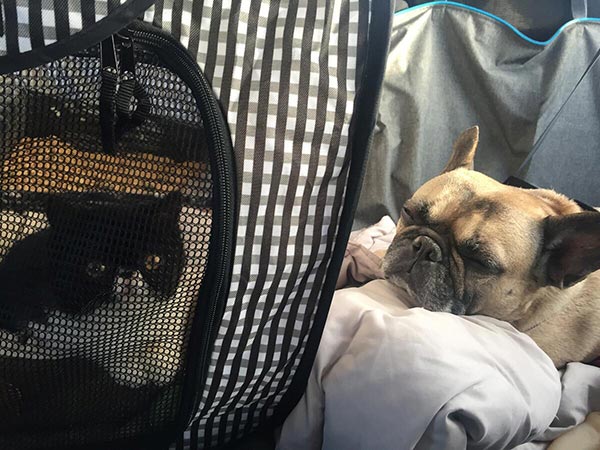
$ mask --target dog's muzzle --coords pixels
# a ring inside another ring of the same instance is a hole
[[[383,268],[386,278],[396,274],[411,274],[418,265],[423,263],[438,264],[443,262],[444,257],[444,253],[443,249],[445,246],[441,237],[435,236],[435,232],[428,230],[424,233],[422,229],[417,232],[414,230],[396,236],[392,242],[383,261]]]
[[[421,306],[433,311],[444,311],[458,313],[464,313],[464,305],[456,300],[453,285],[450,269],[448,245],[436,231],[426,227],[413,226],[404,230],[394,238],[383,260],[382,267],[385,278],[393,284],[407,291],[411,297],[410,302],[415,306]]]

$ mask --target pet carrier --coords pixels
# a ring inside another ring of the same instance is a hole
[[[281,422],[302,394],[322,330],[351,225],[372,129],[388,44],[391,5],[368,0],[335,0],[328,2],[125,0],[61,2],[2,0],[0,44],[0,449],[131,449],[199,448],[220,446]]]

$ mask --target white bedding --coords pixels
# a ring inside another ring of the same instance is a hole
[[[412,449],[511,448],[542,436],[555,417],[561,400],[561,380],[551,361],[530,338],[505,323],[482,316],[461,317],[443,313],[433,313],[420,308],[409,309],[400,300],[402,294],[384,280],[375,280],[361,287],[341,290],[336,292],[305,395],[283,425],[278,442],[278,449]]]
[[[600,411],[600,367],[578,363],[570,363],[561,373],[562,392],[559,410],[550,426],[536,441],[519,446],[517,450],[541,450],[546,448],[549,442],[555,439],[584,421],[589,413]],[[597,426],[592,434],[573,436],[566,442],[554,442],[551,450],[583,450],[593,448],[597,450],[599,446],[599,430]]]
[[[506,324],[486,317],[460,317],[414,309],[409,312],[400,299],[402,294],[381,279],[357,289],[344,289],[336,293],[306,394],[283,426],[279,443],[279,449],[344,448],[448,448],[509,448],[517,445],[519,450],[543,450],[561,434],[561,439],[552,443],[552,450],[600,449],[600,367],[573,362],[560,372],[556,371],[549,360],[531,340]],[[382,277],[378,268],[381,257],[395,234],[395,222],[384,216],[378,224],[352,233],[337,288]],[[585,426],[565,435],[567,431],[582,423],[591,412]]]

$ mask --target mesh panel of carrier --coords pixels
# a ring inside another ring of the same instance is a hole
[[[0,286],[0,449],[62,448],[93,445],[148,434],[173,426],[179,411],[184,378],[183,367],[191,322],[199,296],[208,256],[212,222],[212,182],[202,121],[191,89],[171,71],[162,66],[156,56],[140,47],[136,52],[136,76],[152,107],[144,122],[122,133],[114,153],[104,152],[100,122],[101,63],[96,51],[68,57],[37,68],[0,77]]]

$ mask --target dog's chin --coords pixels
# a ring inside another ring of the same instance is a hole
[[[406,248],[395,246],[398,248],[391,248],[384,257],[382,263],[382,268],[385,278],[394,285],[406,292],[409,306],[422,307],[431,311],[461,314],[465,313],[464,303],[456,298],[449,266],[444,262],[435,262],[427,260],[421,260],[406,264]]]
[[[463,303],[455,300],[453,297],[448,295],[449,288],[445,286],[441,286],[437,289],[427,290],[422,290],[413,288],[410,283],[400,274],[386,274],[385,279],[397,288],[403,292],[402,299],[409,307],[421,307],[433,312],[446,312],[454,314],[461,315],[466,313],[466,309]]]
[[[423,306],[417,301],[417,298],[412,290],[406,281],[400,275],[396,274],[386,275],[385,279],[400,291],[402,301],[410,307],[419,307]]]

